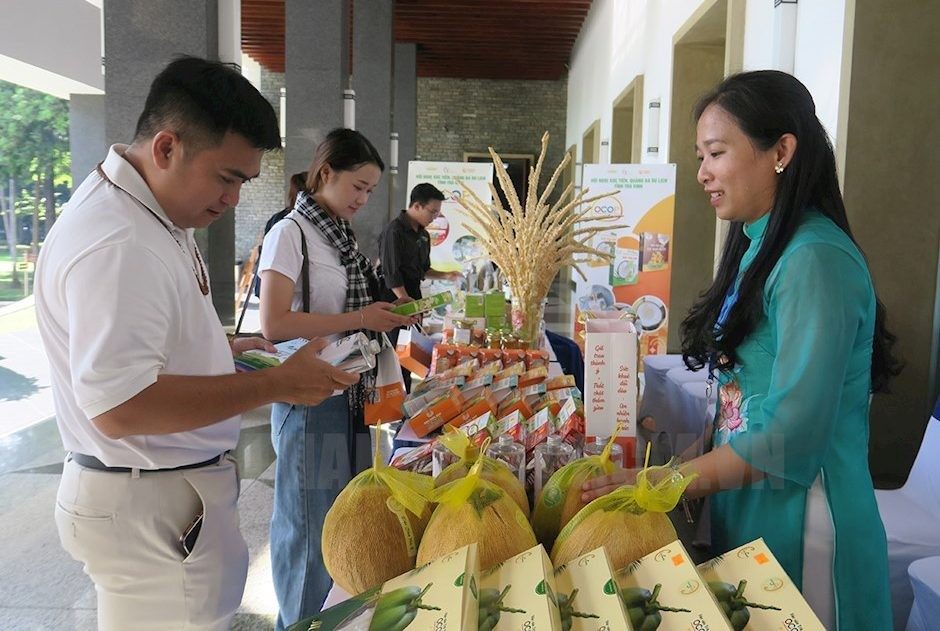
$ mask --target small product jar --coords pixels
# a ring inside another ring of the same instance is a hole
[[[471,341],[473,322],[468,320],[454,320],[453,323],[454,329],[452,343],[458,345],[469,345]]]

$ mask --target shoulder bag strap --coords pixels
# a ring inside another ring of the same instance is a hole
[[[309,313],[310,311],[310,297],[309,274],[309,261],[306,240],[301,226],[293,217],[287,217],[297,225],[300,231],[301,241],[302,263],[301,277],[302,279],[302,303],[303,311]]]

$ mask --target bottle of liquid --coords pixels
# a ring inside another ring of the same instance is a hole
[[[506,464],[512,472],[516,475],[523,487],[525,486],[525,467],[526,463],[525,452],[525,448],[521,445],[513,441],[512,437],[508,434],[504,434],[499,436],[498,442],[490,446],[487,450],[486,455],[492,458],[500,461]]]
[[[554,434],[547,437],[547,442],[536,446],[534,452],[535,472],[533,489],[535,501],[540,496],[542,488],[553,474],[572,460],[574,451],[572,446],[561,441],[561,436]]]
[[[583,453],[585,457],[597,455],[601,454],[606,446],[610,438],[598,436],[594,438],[594,442],[586,442],[584,446]],[[618,467],[623,467],[623,449],[619,444],[613,443],[611,447],[610,456],[610,460]]]

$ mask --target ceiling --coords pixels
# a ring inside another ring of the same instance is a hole
[[[591,0],[395,0],[394,17],[394,38],[396,42],[416,44],[417,75],[421,77],[556,80],[564,76],[572,48],[591,5]],[[242,50],[271,71],[284,72],[284,0],[242,0]],[[349,0],[353,14],[355,10],[354,0]]]

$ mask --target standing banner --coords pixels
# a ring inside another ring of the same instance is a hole
[[[431,249],[430,256],[432,268],[441,271],[461,271],[467,259],[483,254],[477,239],[462,226],[475,223],[463,212],[456,200],[463,192],[454,180],[459,179],[475,193],[485,204],[492,200],[489,184],[493,176],[493,164],[487,163],[409,161],[408,194],[419,183],[428,182],[440,189],[445,195],[440,214],[427,228],[431,238]]]
[[[582,339],[583,318],[581,311],[612,311],[630,307],[636,312],[640,347],[639,368],[645,355],[665,353],[668,328],[673,227],[675,206],[675,165],[617,164],[610,165],[586,164],[583,168],[582,185],[593,195],[619,190],[616,196],[597,201],[586,216],[628,226],[599,233],[594,238],[594,247],[612,254],[611,262],[596,258],[581,267],[588,280],[576,276],[576,293],[573,301],[575,329],[575,339]]]

